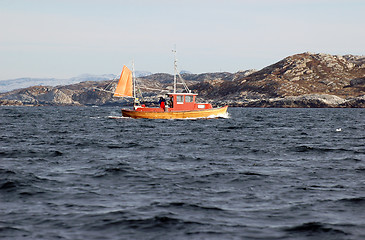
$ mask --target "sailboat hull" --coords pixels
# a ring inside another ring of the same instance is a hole
[[[132,110],[122,109],[122,113],[123,117],[127,117],[139,119],[139,118],[152,119],[175,119],[198,118],[214,118],[221,117],[225,116],[227,112],[228,106],[224,106],[226,107],[219,108],[215,108],[203,110],[199,110],[179,111],[155,112],[148,112],[138,111]]]

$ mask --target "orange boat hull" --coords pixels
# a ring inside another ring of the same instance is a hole
[[[226,107],[219,108],[215,108],[203,110],[180,111],[158,112],[147,112],[122,109],[122,113],[123,117],[129,117],[139,119],[137,118],[154,119],[176,119],[197,118],[214,118],[218,117],[223,116],[227,113],[228,106],[224,106]]]

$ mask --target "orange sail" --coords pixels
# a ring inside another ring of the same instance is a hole
[[[114,94],[114,97],[133,97],[132,90],[133,86],[132,85],[132,72],[125,66],[123,66],[123,68],[118,84]]]

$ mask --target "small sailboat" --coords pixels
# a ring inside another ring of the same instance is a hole
[[[147,107],[143,104],[141,105],[138,98],[136,96],[136,88],[134,72],[134,66],[132,71],[125,66],[123,68],[118,84],[114,93],[114,97],[130,97],[134,98],[133,109],[122,109],[122,117],[154,119],[174,119],[197,118],[215,118],[227,115],[228,105],[220,108],[213,108],[210,103],[197,103],[196,98],[198,94],[191,92],[183,80],[177,69],[176,55],[175,57],[174,66],[175,64],[174,83],[174,89],[172,93],[166,94],[166,99],[160,98],[160,107]],[[185,89],[185,92],[177,93],[177,76],[179,76]]]

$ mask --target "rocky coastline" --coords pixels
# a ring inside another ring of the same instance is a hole
[[[199,101],[211,102],[215,106],[228,105],[234,107],[311,108],[365,108],[365,57],[352,55],[338,56],[325,54],[302,53],[291,56],[258,71],[254,70],[240,71],[236,73],[221,72],[217,73],[192,74],[188,73],[182,75],[191,90],[199,94]],[[0,93],[0,105],[5,106],[110,106],[114,105],[123,106],[130,106],[130,100],[113,98],[112,93],[116,86],[116,80],[107,80],[105,81],[88,81],[75,84],[60,86],[36,86]],[[171,92],[172,75],[159,73],[138,78],[139,86],[144,94],[143,100],[146,105],[155,105],[158,96],[164,93]],[[100,88],[111,92],[99,91]],[[158,89],[163,89],[162,93]]]

